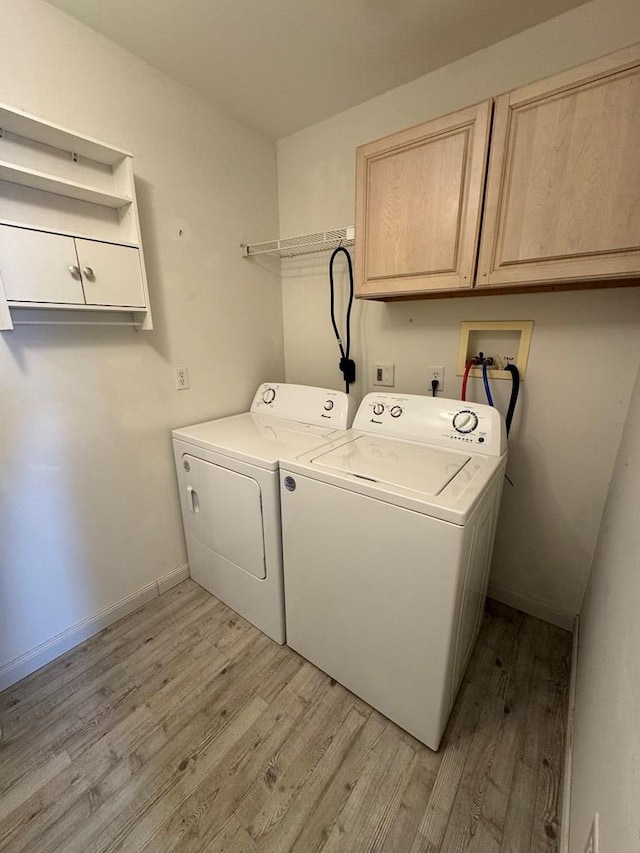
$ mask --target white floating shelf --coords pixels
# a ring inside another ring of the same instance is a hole
[[[68,311],[76,311],[89,312],[94,311],[103,313],[106,311],[113,312],[144,313],[147,309],[143,306],[125,306],[103,305],[100,304],[92,305],[81,303],[74,304],[70,303],[59,303],[31,302],[8,300],[7,305],[11,308],[23,309],[27,311],[34,309],[56,309]]]
[[[106,144],[92,138],[75,133],[55,124],[47,122],[31,115],[0,104],[0,127],[3,131],[59,149],[105,164],[113,166],[118,164],[125,156],[131,156],[130,152]]]
[[[98,237],[93,233],[88,230],[84,232],[76,229],[72,231],[59,228],[56,223],[51,227],[46,227],[34,226],[28,222],[21,220],[4,219],[0,217],[0,225],[8,225],[13,227],[26,229],[48,233],[90,240],[97,242],[129,247],[134,248],[139,248],[139,242],[129,241],[117,238],[113,239]]]
[[[144,330],[153,329],[138,218],[131,153],[0,103],[0,200],[2,208],[0,249],[2,253],[0,275],[0,330],[10,330],[17,324],[35,324],[80,325],[90,319],[90,323],[129,324]],[[100,305],[86,304],[83,292],[81,300],[68,303],[58,300],[69,298],[76,300],[81,296],[58,286],[57,273],[47,264],[59,257],[64,240],[71,253],[62,252],[65,266],[73,262],[72,256],[81,248],[99,258],[103,288]]]
[[[253,257],[259,255],[274,255],[283,258],[325,251],[330,251],[340,246],[346,247],[353,246],[355,242],[355,227],[348,227],[288,238],[241,246],[243,257]]]
[[[112,208],[119,208],[132,202],[132,198],[124,195],[103,191],[87,185],[71,181],[4,161],[0,161],[0,179],[5,181],[56,194]]]

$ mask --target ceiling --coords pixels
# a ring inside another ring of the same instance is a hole
[[[54,5],[216,103],[236,118],[274,138],[287,135],[581,4],[584,0],[107,0],[49,0]]]

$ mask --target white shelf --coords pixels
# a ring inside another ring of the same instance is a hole
[[[274,255],[282,258],[333,250],[339,246],[347,247],[355,245],[355,227],[348,227],[288,238],[241,246],[243,257],[252,257],[260,255]]]
[[[2,206],[0,229],[3,233],[0,275],[0,330],[13,329],[12,313],[20,323],[39,324],[52,321],[58,324],[78,325],[91,318],[93,323],[101,322],[100,315],[116,312],[107,322],[120,324],[127,321],[126,312],[134,326],[147,330],[153,328],[138,217],[131,153],[14,109],[0,103],[0,199]],[[86,290],[92,282],[92,275],[79,270],[72,277],[83,284],[79,292],[59,287],[62,267],[46,263],[64,257],[64,284],[68,284],[66,273],[75,267],[74,258],[82,265],[81,252],[97,259],[87,266],[98,266],[102,291],[88,296]],[[22,228],[24,233],[9,234],[7,226]],[[66,317],[59,314],[66,309],[75,313]],[[70,303],[58,301],[69,297]]]
[[[139,248],[140,242],[129,241],[122,239],[112,239],[100,237],[89,231],[83,232],[79,230],[73,230],[63,229],[56,226],[52,227],[45,227],[35,226],[23,220],[16,220],[0,218],[0,225],[8,225],[13,227],[26,229],[76,238],[91,240],[98,242],[134,248]]]
[[[130,152],[106,144],[87,136],[80,135],[55,124],[44,121],[27,113],[18,111],[5,105],[0,104],[0,127],[3,131],[59,149],[82,156],[97,162],[113,166],[119,163],[125,156],[132,156]]]
[[[142,306],[129,306],[97,305],[81,303],[76,304],[64,303],[30,302],[11,300],[7,300],[7,305],[11,308],[23,309],[30,312],[33,309],[54,309],[67,311],[96,312],[112,312],[143,313],[149,310]]]
[[[118,208],[131,203],[133,199],[130,197],[103,191],[87,185],[71,181],[4,161],[0,160],[0,179],[23,186],[56,194],[112,208]]]

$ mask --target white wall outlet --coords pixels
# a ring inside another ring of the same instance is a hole
[[[599,813],[595,813],[590,832],[585,849],[585,853],[599,853],[600,849],[599,840]]]
[[[174,367],[175,375],[175,385],[177,390],[185,390],[189,389],[190,385],[189,381],[188,368],[185,366],[181,367]]]
[[[395,383],[395,364],[374,364],[374,370],[373,385],[393,387]]]
[[[434,380],[438,381],[438,391],[444,391],[444,381],[445,371],[444,366],[428,366],[428,390],[431,391],[431,382]]]

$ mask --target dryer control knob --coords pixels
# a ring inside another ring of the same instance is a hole
[[[275,389],[271,388],[267,388],[263,393],[262,398],[263,402],[267,404],[271,404],[274,400],[276,395]]]
[[[460,410],[453,416],[453,426],[456,431],[463,434],[471,433],[478,425],[478,417],[475,412],[468,410]]]
[[[333,409],[334,405],[334,401],[330,399],[327,399],[324,404],[324,410],[329,411]]]
[[[373,413],[376,415],[382,415],[385,409],[384,405],[381,403],[375,403],[373,406]]]
[[[403,412],[403,410],[400,405],[396,405],[391,408],[390,413],[393,418],[397,418],[401,416]]]

